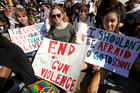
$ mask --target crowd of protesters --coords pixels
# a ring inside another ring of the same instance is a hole
[[[25,58],[28,57],[34,57],[36,51],[29,53],[28,53],[24,55],[23,51],[16,46],[12,45],[11,46],[10,38],[8,33],[8,29],[13,29],[19,27],[23,27],[31,25],[42,22],[46,22],[47,26],[47,28],[46,32],[48,35],[50,39],[52,39],[70,43],[85,44],[86,38],[86,34],[89,27],[91,26],[103,29],[112,32],[133,37],[139,38],[140,36],[140,4],[139,0],[130,0],[124,4],[121,3],[120,0],[91,0],[90,2],[86,2],[86,0],[83,0],[79,3],[74,3],[71,1],[67,1],[63,3],[65,4],[54,4],[50,2],[45,2],[41,1],[39,2],[30,0],[30,2],[24,2],[24,4],[16,0],[13,2],[13,6],[11,6],[7,3],[3,1],[0,1],[0,33],[1,31],[0,38],[0,50],[2,51],[0,56],[1,59],[0,60],[5,60],[6,64],[0,63],[0,72],[2,72],[1,68],[6,69],[8,69],[9,73],[9,75],[5,78],[8,78],[11,72],[11,70],[15,72],[16,73],[21,73],[21,75],[25,82],[23,83],[28,84],[29,84],[34,81],[34,73],[31,67],[31,66],[30,62],[26,62],[29,60]],[[106,78],[110,75],[114,74],[98,66],[89,64],[85,62],[84,63],[82,70],[85,74],[88,70],[95,75],[91,74],[92,79],[91,79],[87,89],[83,89],[87,91],[81,92],[79,93],[97,93],[100,83],[104,83],[105,79]],[[131,69],[129,77],[134,79],[140,82],[140,79],[137,77],[140,77],[140,63],[139,56],[138,56]],[[5,81],[3,84],[1,83],[0,88],[4,87],[4,86]],[[8,60],[4,59],[7,55],[10,59]],[[17,66],[21,66],[21,68],[17,67],[16,68],[14,64],[18,64]],[[10,47],[5,50],[3,47]],[[12,48],[14,51],[14,47],[17,52],[12,51]],[[19,57],[18,58],[18,52],[21,56]],[[12,58],[12,57],[16,59],[12,61]],[[4,58],[2,57],[1,56],[2,55],[4,55]],[[17,63],[21,61],[21,64]],[[12,63],[14,65],[8,65]],[[61,90],[65,93],[66,91]],[[0,81],[0,82],[4,81],[5,80]],[[78,85],[80,81],[78,81]],[[25,69],[20,70],[23,68]],[[27,71],[25,70],[30,69]],[[9,41],[6,40],[8,39]],[[12,53],[7,53],[10,52]],[[28,72],[30,71],[31,73]],[[6,90],[1,90],[4,91]]]

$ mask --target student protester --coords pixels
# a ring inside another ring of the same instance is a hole
[[[76,31],[76,43],[77,43],[81,44],[85,42],[86,34],[88,30],[89,27],[91,26],[95,26],[93,16],[90,16],[88,12],[88,8],[87,5],[85,5],[81,4],[79,8],[79,15],[76,19],[75,17],[74,24]]]
[[[76,38],[75,42],[78,44],[85,44],[86,40],[86,37],[88,29],[91,25],[93,27],[95,26],[93,16],[91,15],[89,15],[89,11],[88,6],[84,4],[80,4],[79,7],[79,11],[78,15],[74,20],[74,24],[76,32]],[[85,82],[88,82],[90,78],[88,77],[88,80],[87,78],[83,78],[88,76],[90,75],[91,78],[92,74],[91,76],[92,71],[90,67],[92,66],[92,65],[85,62],[84,62],[81,73],[80,74],[78,81],[75,88],[74,92],[78,92],[77,91],[81,93],[86,93],[86,89],[85,87],[87,83]]]
[[[29,16],[29,14],[27,12],[24,8],[16,8],[15,14],[16,18],[16,20],[20,23],[15,26],[18,27],[23,27],[35,24],[36,23],[34,18]],[[32,62],[32,58],[33,59],[35,55],[35,51],[27,53],[26,52],[26,56],[30,58],[28,59],[31,59]]]
[[[23,27],[35,24],[36,23],[34,19],[35,18],[29,17],[29,16],[27,12],[24,8],[16,8],[15,14],[16,18],[16,20],[20,23],[15,27]]]
[[[120,15],[119,11],[115,8],[109,8],[103,13],[102,20],[102,29],[103,29],[110,32],[121,34],[121,32],[119,30],[120,19]],[[93,64],[93,69],[97,70],[96,71],[96,72],[93,77],[88,87],[88,93],[96,93],[98,92],[99,84],[104,81],[104,79],[108,76],[109,72],[108,74],[109,71],[99,67],[100,66],[94,66]]]
[[[68,22],[70,21],[69,20],[67,16],[65,11],[60,7],[59,6],[55,6],[52,8],[52,12],[51,10],[49,17],[49,21],[51,26],[49,31],[49,35],[50,39],[56,40],[64,42],[73,43],[75,38],[75,30],[72,24]],[[64,92],[66,91],[60,90],[61,91],[60,93]]]
[[[69,21],[67,15],[66,17],[66,12],[60,7],[59,6],[55,6],[54,8],[53,6],[51,13],[50,11],[49,20],[51,26],[49,32],[49,37],[52,39],[61,41],[71,43],[73,42],[75,35],[75,30],[73,26],[73,25],[68,22]]]
[[[101,27],[101,17],[105,9],[106,11],[106,9],[111,7],[118,8],[119,9],[121,17],[121,20],[120,27],[122,27],[126,18],[126,10],[122,3],[121,4],[120,0],[102,0],[101,3],[102,4],[98,7],[97,12],[96,21],[96,25],[97,27]]]

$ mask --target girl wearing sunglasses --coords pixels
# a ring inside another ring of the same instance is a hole
[[[61,41],[65,42],[69,42],[69,43],[73,42],[75,35],[75,31],[73,26],[67,21],[69,21],[67,15],[66,17],[66,13],[61,7],[57,6],[54,6],[52,9],[51,13],[50,11],[49,19],[50,25],[51,25],[49,33],[49,37],[52,39]]]

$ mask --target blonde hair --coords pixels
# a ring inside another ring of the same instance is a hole
[[[49,21],[50,25],[55,25],[55,24],[52,18],[52,12],[55,8],[56,9],[60,10],[63,16],[62,20],[65,22],[68,22],[69,20],[67,16],[65,11],[63,10],[64,9],[59,6],[54,6],[52,9],[52,10],[49,15]]]
[[[24,8],[16,8],[15,15],[17,20],[17,17],[20,15],[26,15],[28,17],[28,21],[29,25],[31,25],[35,23],[35,19],[31,18],[27,12]]]

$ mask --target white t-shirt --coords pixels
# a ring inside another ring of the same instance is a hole
[[[88,28],[91,26],[95,26],[94,25],[93,23],[89,21],[89,20],[88,18],[86,22],[82,22],[80,19],[79,22],[77,22],[75,26],[76,32],[76,43],[83,44],[85,42],[83,41],[82,40],[82,35],[87,35]]]

